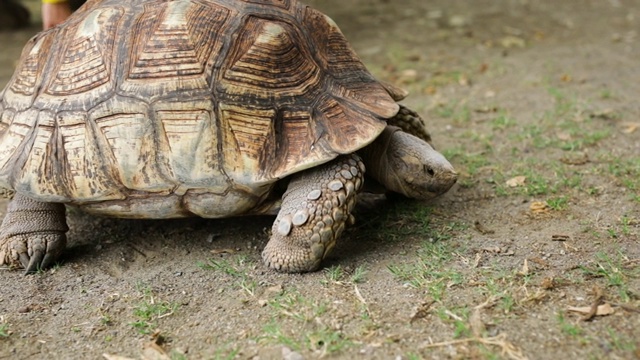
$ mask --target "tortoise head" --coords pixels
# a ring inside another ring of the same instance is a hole
[[[427,200],[446,193],[455,183],[457,179],[457,174],[453,167],[446,158],[425,141],[394,127],[388,126],[378,139],[373,143],[370,151],[366,151],[365,157],[369,174],[389,190],[411,198]]]

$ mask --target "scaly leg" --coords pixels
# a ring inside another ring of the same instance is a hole
[[[9,204],[7,213],[0,227],[0,265],[8,265],[14,267],[24,267],[27,274],[52,265],[66,246],[66,234],[67,228],[65,216],[65,208],[64,204],[39,202],[17,193]]]
[[[393,117],[387,120],[388,125],[399,127],[404,131],[421,139],[433,146],[431,136],[427,130],[425,121],[414,111],[399,103],[400,108],[398,113]]]
[[[355,154],[342,156],[331,162],[305,171],[295,176],[288,185],[288,189],[283,196],[282,207],[273,225],[271,238],[262,254],[265,263],[270,267],[283,272],[304,272],[317,270],[322,260],[330,253],[348,221],[354,221],[351,212],[355,204],[357,192],[362,187],[365,168],[361,158]]]

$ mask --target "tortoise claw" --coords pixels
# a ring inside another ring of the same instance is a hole
[[[0,253],[6,254],[4,258],[0,258],[0,264],[4,263],[13,267],[21,267],[25,269],[25,274],[31,274],[47,268],[54,264],[54,263],[64,249],[66,242],[66,237],[62,234],[51,233],[53,234],[46,234],[31,238],[24,236],[18,236],[10,238],[6,243],[1,245]]]
[[[27,254],[25,253],[20,253],[19,256],[19,261],[23,268],[27,269],[30,263],[30,260]]]
[[[44,268],[44,266],[42,266],[44,256],[45,256],[43,252],[38,250],[36,250],[31,257],[27,267],[26,265],[25,275],[30,274],[36,273],[40,269]]]
[[[44,269],[51,267],[54,263],[56,259],[56,256],[51,254],[52,253],[46,253],[41,263],[41,268],[46,268]]]

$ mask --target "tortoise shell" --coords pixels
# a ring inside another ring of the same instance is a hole
[[[277,180],[352,152],[370,143],[383,131],[387,119],[398,113],[398,106],[390,94],[364,67],[332,19],[294,0],[215,0],[137,1],[95,0],[88,2],[64,24],[34,36],[24,48],[17,70],[0,96],[0,184],[40,201],[78,204],[91,211],[130,217],[180,217],[194,214],[207,217],[220,217],[257,210]]]

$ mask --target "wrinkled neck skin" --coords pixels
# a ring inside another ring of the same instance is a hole
[[[387,127],[378,137],[374,142],[357,152],[362,157],[366,167],[366,175],[372,178],[388,190],[389,190],[401,193],[403,192],[395,190],[400,188],[399,180],[389,169],[389,162],[390,160],[387,155],[387,150],[392,137],[397,128]]]
[[[426,142],[393,126],[388,126],[381,135],[371,144],[358,152],[363,159],[367,168],[367,174],[391,191],[396,192],[408,197],[423,200],[430,199],[447,192],[456,181],[457,175],[452,165],[441,154],[436,151]]]

